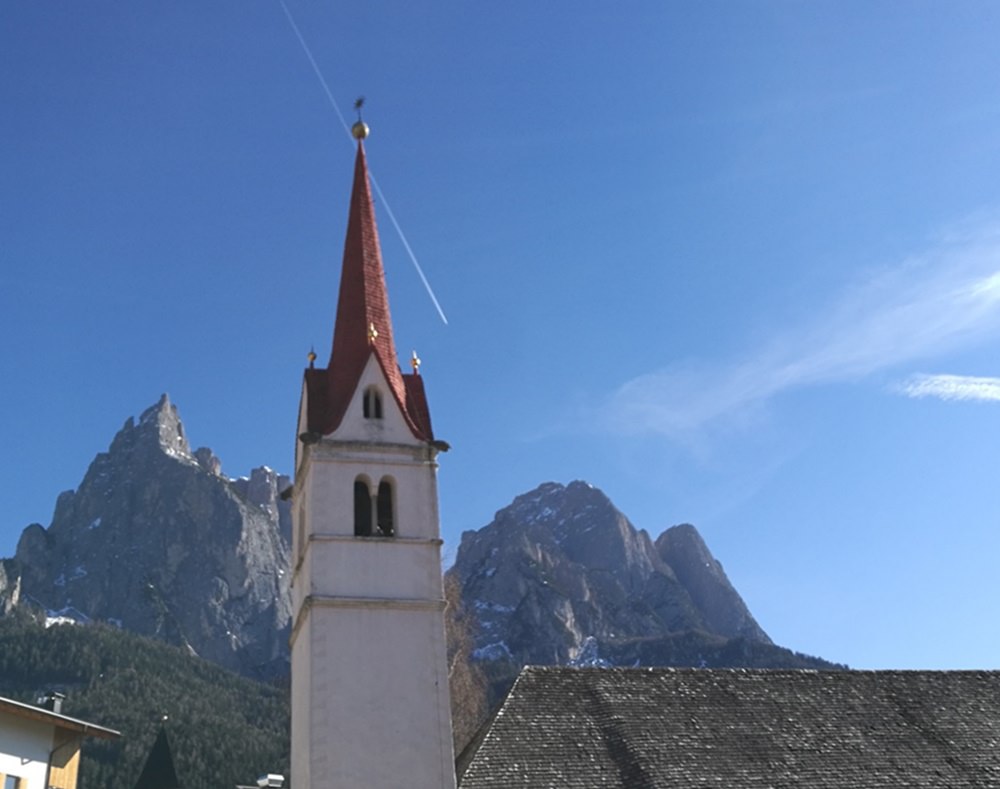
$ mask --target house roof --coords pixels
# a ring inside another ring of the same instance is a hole
[[[461,789],[532,787],[627,787],[631,789],[680,786],[773,787],[971,787],[1000,786],[1000,672],[750,670],[746,669],[575,669],[559,667],[525,667],[464,770]]]
[[[116,739],[121,736],[120,732],[93,723],[50,711],[43,708],[2,697],[0,697],[0,711],[19,717],[47,723],[59,728],[105,739]]]
[[[424,391],[417,374],[404,375],[400,369],[393,339],[391,318],[364,146],[359,139],[358,144],[330,362],[326,370],[311,369],[306,371],[306,383],[309,393],[309,430],[326,436],[339,427],[369,358],[374,355],[379,363],[390,390],[414,436],[428,441],[433,439]]]

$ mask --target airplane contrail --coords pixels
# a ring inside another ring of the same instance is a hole
[[[375,177],[371,173],[371,181],[387,213],[437,312],[444,324],[448,324],[447,318],[426,277],[423,270],[418,261]],[[353,142],[353,137],[350,128],[333,95],[322,73],[284,0],[278,0],[290,25],[327,97],[347,135],[349,140]]]

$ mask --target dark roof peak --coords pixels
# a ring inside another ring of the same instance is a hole
[[[161,725],[160,729],[154,742],[141,773],[133,789],[180,789],[180,784],[177,776],[165,726]]]

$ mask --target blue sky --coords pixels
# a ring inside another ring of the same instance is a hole
[[[986,2],[727,2],[339,4],[286,0],[334,99],[349,117],[352,99],[365,94],[369,164],[449,319],[442,323],[382,205],[377,206],[399,352],[420,354],[437,434],[454,445],[440,465],[442,529],[452,556],[462,530],[481,527],[514,496],[548,480],[587,479],[654,536],[673,523],[694,522],[769,635],[783,645],[860,667],[998,668],[1000,509],[1000,363],[1000,7]],[[301,370],[311,344],[323,360],[329,349],[353,160],[351,145],[278,1],[127,3],[36,0],[0,7],[0,353],[1,555],[11,555],[24,525],[49,522],[57,492],[74,487],[126,418],[170,392],[195,446],[211,445],[233,477],[261,464],[290,471]]]

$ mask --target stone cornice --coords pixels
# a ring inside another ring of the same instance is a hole
[[[439,547],[444,544],[442,538],[428,538],[372,535],[363,537],[352,535],[342,535],[322,533],[313,533],[308,536],[308,542],[354,542],[366,544],[389,544],[422,545],[430,547]]]
[[[318,595],[309,595],[304,600],[298,612],[289,637],[289,643],[290,647],[294,644],[301,626],[307,614],[313,607],[359,609],[388,609],[402,611],[444,611],[447,602],[443,599],[381,598],[334,596]]]
[[[424,441],[418,444],[383,442],[374,442],[359,440],[337,440],[324,438],[310,446],[310,453],[318,460],[337,460],[359,456],[369,459],[373,456],[392,455],[406,455],[413,461],[433,463],[438,450]]]

